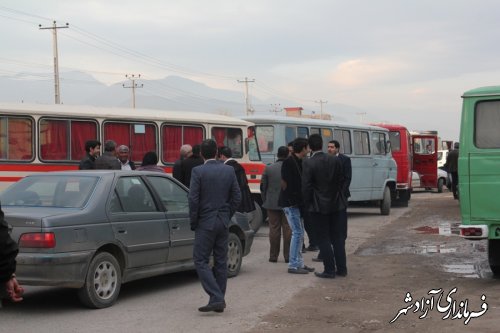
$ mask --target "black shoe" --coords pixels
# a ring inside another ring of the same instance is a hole
[[[347,276],[347,271],[336,271],[336,275],[338,276],[345,277]]]
[[[309,272],[314,272],[315,270],[315,268],[306,266],[305,264],[302,268],[303,269]]]
[[[315,252],[319,251],[319,248],[318,247],[313,245],[309,245],[306,249],[306,250],[311,252]]]
[[[270,257],[269,262],[276,263],[277,261],[277,259],[273,259],[271,258]]]
[[[312,261],[317,262],[323,262],[323,259],[322,258],[314,257],[313,256]]]
[[[209,312],[213,311],[218,313],[222,313],[224,310],[226,306],[225,302],[218,302],[216,303],[210,303],[205,306],[200,307],[198,310],[201,312]]]
[[[320,272],[315,272],[314,275],[320,278],[326,278],[333,279],[335,278],[335,274],[331,274],[323,272],[319,273]]]

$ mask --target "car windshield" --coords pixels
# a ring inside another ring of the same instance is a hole
[[[85,206],[98,181],[98,177],[94,176],[54,175],[38,175],[24,178],[7,189],[1,194],[0,199],[2,206],[29,206],[52,207],[79,208]]]

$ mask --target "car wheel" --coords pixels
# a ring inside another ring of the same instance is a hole
[[[255,204],[255,210],[251,212],[247,213],[249,224],[252,230],[256,233],[259,229],[261,226],[263,222],[263,215],[261,206],[259,206],[256,202]]]
[[[242,244],[240,240],[236,234],[230,231],[228,238],[228,250],[227,259],[228,277],[232,277],[237,276],[240,270],[242,262],[243,255],[243,251]]]
[[[389,215],[390,211],[391,203],[391,197],[390,188],[386,186],[384,190],[383,197],[383,198],[380,203],[380,209],[381,215]]]
[[[443,192],[444,180],[443,178],[439,178],[438,180],[437,189],[438,193],[442,193]]]
[[[488,240],[488,259],[491,271],[492,271],[494,276],[500,276],[500,240],[494,239],[490,239],[492,240]]]
[[[114,256],[106,252],[100,252],[91,261],[86,277],[84,286],[78,291],[78,295],[82,303],[91,308],[104,308],[113,305],[117,298],[121,287],[121,269],[118,262]]]

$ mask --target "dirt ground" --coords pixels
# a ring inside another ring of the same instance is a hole
[[[262,319],[251,332],[465,332],[498,332],[500,324],[499,307],[500,280],[494,279],[488,268],[485,242],[471,242],[458,237],[456,227],[460,221],[458,201],[452,199],[451,194],[418,193],[412,196],[410,208],[406,214],[377,231],[369,240],[362,244],[352,253],[348,254],[348,276],[329,280],[317,279],[313,286],[298,293],[288,303]],[[432,298],[429,291],[441,288],[443,296],[440,305],[444,307],[454,303],[456,307],[450,316],[457,315],[455,319],[445,318],[452,309],[436,309],[439,293]],[[470,318],[466,326],[467,317],[457,318],[464,313],[464,303],[467,299],[468,312],[476,316],[483,312],[482,305],[487,302],[487,309],[482,316]],[[439,225],[444,221],[450,222],[452,234],[447,236],[438,233]],[[400,310],[411,306],[409,311],[390,323]],[[475,267],[472,271],[460,273],[460,267]],[[446,268],[458,268],[458,272],[446,272]],[[451,291],[450,302],[445,299]],[[433,299],[433,303],[421,304]],[[482,294],[486,296],[485,302],[481,298]],[[411,297],[411,302],[407,297],[408,292]]]

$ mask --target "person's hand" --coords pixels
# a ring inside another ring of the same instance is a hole
[[[10,280],[6,282],[5,286],[7,294],[10,300],[14,302],[19,302],[23,300],[22,296],[24,292],[24,291],[23,287],[19,284],[15,277],[13,276]]]

